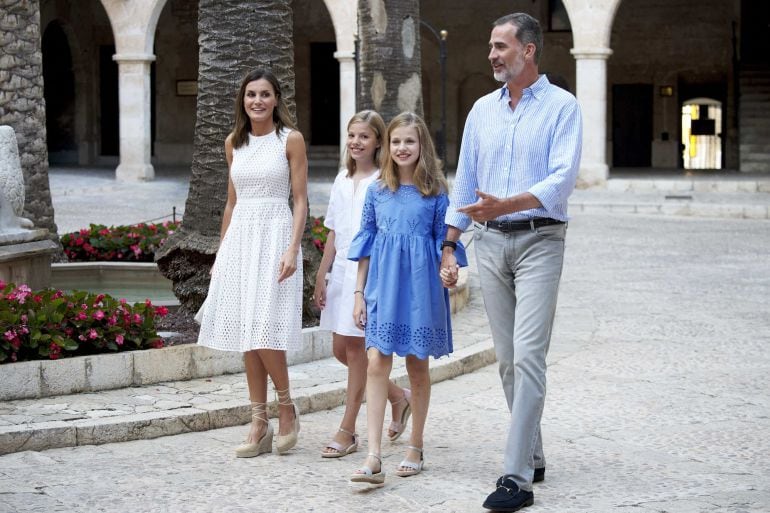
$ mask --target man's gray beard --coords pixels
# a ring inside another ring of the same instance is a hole
[[[496,81],[503,83],[507,82],[508,80],[507,72],[503,71],[505,72],[493,72],[493,76]]]

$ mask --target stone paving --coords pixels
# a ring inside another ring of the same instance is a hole
[[[543,422],[548,467],[545,482],[535,486],[535,504],[528,512],[770,512],[770,351],[770,310],[766,304],[770,289],[770,221],[604,213],[577,215],[568,228],[567,256],[549,362],[549,391]],[[384,466],[390,473],[384,488],[360,489],[348,486],[347,475],[362,461],[363,453],[338,460],[322,460],[318,453],[340,421],[341,408],[304,415],[299,446],[286,456],[271,454],[252,459],[233,459],[232,450],[245,434],[243,426],[123,443],[15,453],[0,457],[0,512],[62,511],[157,512],[175,511],[452,512],[482,512],[481,503],[500,473],[506,410],[494,365],[435,385],[425,441],[427,471],[407,480],[391,475],[409,442],[405,439],[383,446]],[[478,311],[471,333],[480,333],[484,315]],[[317,368],[311,377],[323,376],[328,368]],[[364,412],[357,427],[364,431]]]

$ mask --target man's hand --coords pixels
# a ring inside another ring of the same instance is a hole
[[[452,288],[456,286],[459,275],[459,266],[458,266],[453,252],[443,251],[440,267],[440,277],[442,284],[445,288]]]
[[[457,211],[468,215],[473,221],[481,223],[492,220],[507,213],[506,204],[506,200],[494,196],[483,192],[477,189],[475,192],[479,198],[477,202],[457,209]]]

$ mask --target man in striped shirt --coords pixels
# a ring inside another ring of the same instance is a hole
[[[496,490],[485,500],[484,507],[498,511],[515,511],[533,504],[532,482],[544,480],[545,465],[540,432],[540,421],[544,404],[546,384],[546,358],[554,316],[563,260],[568,198],[575,186],[581,153],[582,128],[580,111],[574,96],[549,82],[537,69],[544,39],[538,21],[527,14],[517,13],[495,20],[491,34],[489,59],[495,79],[505,84],[501,88],[479,99],[474,105],[466,121],[451,202],[446,218],[449,229],[442,250],[441,274],[445,286],[455,286],[457,275],[453,244],[472,223],[481,288],[493,337],[502,383],[511,413],[510,425],[505,446],[503,475],[497,481]]]

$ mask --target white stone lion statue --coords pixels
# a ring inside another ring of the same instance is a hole
[[[34,227],[32,222],[22,216],[25,198],[24,180],[19,157],[17,142],[14,130],[9,126],[1,125],[0,130],[0,233],[14,231],[21,229],[30,229]]]

